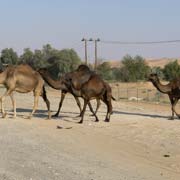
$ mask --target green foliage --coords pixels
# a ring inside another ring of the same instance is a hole
[[[98,66],[97,69],[97,73],[101,75],[103,79],[107,80],[111,80],[114,79],[114,75],[109,62],[104,62]]]
[[[48,59],[49,66],[49,70],[52,75],[56,78],[58,78],[61,74],[75,70],[81,62],[80,58],[79,57],[76,52],[72,49],[65,49],[58,51],[59,50],[54,51],[54,56]]]
[[[135,56],[134,58],[129,55],[125,55],[127,56],[123,57],[122,63],[122,67],[118,70],[120,71],[118,73],[116,69],[116,75],[117,73],[120,77],[118,78],[126,82],[135,82],[139,80],[145,80],[150,69],[150,68],[146,63],[144,59],[140,56]]]
[[[37,69],[46,67],[52,75],[54,78],[58,78],[62,73],[65,73],[74,70],[80,63],[81,65],[81,60],[76,52],[72,49],[68,49],[58,50],[50,46],[52,45],[48,44],[43,46],[42,50],[37,50],[37,49],[33,52],[28,48],[24,49],[24,51],[22,55],[21,54],[19,63],[26,63],[33,67],[33,68],[37,70]]]
[[[163,69],[161,67],[157,66],[151,68],[151,72],[158,74],[158,76],[162,79],[164,79]]]
[[[117,81],[122,81],[122,77],[121,76],[122,72],[121,72],[120,68],[113,68],[112,71],[113,71],[114,79]]]
[[[174,79],[178,77],[180,77],[180,65],[179,65],[177,60],[176,60],[172,62],[171,62],[166,65],[165,66],[163,70],[165,80],[170,80]]]
[[[14,65],[18,63],[18,56],[16,52],[11,48],[5,48],[7,49],[3,49],[1,52],[1,56],[0,60],[1,58],[1,63],[6,64],[14,64]]]
[[[25,48],[23,53],[20,57],[19,59],[19,63],[25,63],[30,65],[33,66],[33,62],[34,54],[30,49],[31,48]]]

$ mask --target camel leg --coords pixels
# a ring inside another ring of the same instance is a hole
[[[55,114],[51,117],[58,117],[60,111],[65,97],[66,93],[62,92],[61,93],[61,99],[59,103],[58,112],[57,110],[56,114]]]
[[[106,104],[107,108],[107,112],[106,117],[104,121],[107,122],[111,121],[110,120],[110,116],[112,113],[112,106],[111,99],[109,99],[106,97],[104,97],[103,102]]]
[[[11,93],[10,96],[12,102],[13,108],[13,113],[14,111],[13,116],[15,119],[16,117],[16,100],[14,98],[13,93]]]
[[[6,116],[6,112],[5,112],[3,103],[4,103],[6,96],[10,95],[12,92],[13,91],[9,89],[9,91],[8,89],[2,97],[0,97],[1,106],[2,112],[2,117],[5,118]]]
[[[88,104],[89,108],[92,113],[92,115],[93,117],[95,113],[90,102]]]
[[[178,118],[180,118],[180,114],[177,113],[175,107],[179,99],[177,98],[176,97],[172,106],[172,111],[176,113],[174,114],[176,114]]]
[[[100,99],[96,99],[97,103],[95,114],[96,114],[101,104]]]
[[[37,94],[35,94],[34,97],[34,104],[33,109],[28,118],[31,119],[31,118],[35,112],[38,106],[39,95]]]
[[[50,103],[47,97],[45,88],[43,85],[43,90],[42,97],[46,104],[48,111],[48,119],[51,119],[50,104]]]
[[[91,103],[89,101],[88,105],[92,113],[93,113],[92,116],[95,116],[95,120],[96,118],[95,122],[99,122],[99,120],[97,116],[92,107]]]
[[[83,109],[81,115],[81,121],[80,119],[79,123],[83,123],[83,120],[86,108],[89,101],[90,100],[85,100],[84,98],[84,104]]]
[[[112,105],[111,101],[112,100],[108,101],[108,106],[107,104],[108,108],[108,111],[106,117],[105,122],[109,122],[110,121],[110,117],[112,113]]]
[[[78,97],[73,95],[75,99],[80,111],[80,115],[78,116],[81,116],[82,108],[81,109],[81,104]]]
[[[97,103],[97,104],[95,112],[94,111],[92,107],[91,103],[88,103],[89,108],[92,113],[91,117],[92,116],[96,116],[95,115],[97,112],[100,106],[100,104],[101,104],[99,99],[96,99]]]
[[[171,104],[172,116],[168,119],[173,120],[174,120],[174,108],[173,107],[175,99],[173,97],[169,96],[169,97]]]

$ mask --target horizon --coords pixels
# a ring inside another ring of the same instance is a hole
[[[145,58],[150,58],[157,59],[166,57],[167,58],[176,58],[180,57],[179,49],[180,43],[161,44],[137,45],[107,44],[101,41],[123,41],[128,42],[158,41],[175,40],[179,39],[180,25],[177,23],[179,19],[180,15],[179,9],[180,3],[178,0],[174,0],[170,1],[166,0],[149,1],[137,0],[136,2],[119,0],[104,1],[86,0],[82,0],[72,1],[68,0],[64,1],[54,0],[53,2],[49,0],[28,1],[22,0],[15,0],[13,1],[8,0],[1,2],[0,11],[1,24],[0,33],[0,51],[5,48],[13,48],[18,54],[22,53],[24,48],[37,49],[41,49],[43,45],[50,44],[56,49],[73,48],[78,54],[83,61],[84,57],[84,42],[81,41],[82,38],[92,38],[94,39],[101,38],[97,45],[98,49],[98,58],[108,60],[119,60],[127,54],[132,56],[139,55]],[[93,63],[94,57],[94,42],[88,42],[88,60]]]

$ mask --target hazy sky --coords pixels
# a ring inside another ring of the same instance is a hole
[[[43,45],[49,43],[54,47],[58,49],[67,48],[74,48],[81,57],[84,58],[84,44],[80,41],[83,37],[88,38],[100,38],[101,40],[124,41],[148,41],[169,40],[180,39],[180,0],[0,0],[0,50],[11,47],[19,53],[22,53],[24,48],[41,49]],[[169,57],[180,57],[180,43],[174,44],[133,45],[105,44],[99,41],[98,46],[98,57],[101,58],[116,60],[127,54],[129,54],[133,56],[137,54],[150,58]],[[94,43],[88,41],[88,57],[91,61],[94,57]]]

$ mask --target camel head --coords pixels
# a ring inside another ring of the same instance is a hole
[[[151,73],[148,78],[148,80],[152,82],[153,83],[158,83],[159,82],[159,78],[157,74],[158,73]]]

